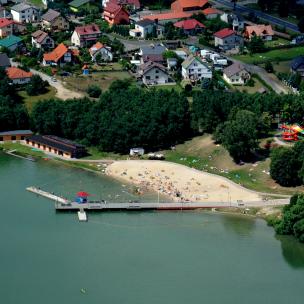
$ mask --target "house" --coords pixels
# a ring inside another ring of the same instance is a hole
[[[129,155],[132,156],[140,156],[144,155],[145,150],[142,148],[131,148],[130,151]]]
[[[69,24],[67,21],[59,12],[52,9],[49,9],[46,13],[41,16],[41,24],[44,29],[51,30],[68,30],[69,28]]]
[[[205,28],[205,25],[201,23],[195,19],[188,19],[184,20],[174,23],[174,27],[181,29],[186,35],[195,35],[202,32]]]
[[[299,73],[303,78],[304,76],[304,56],[302,55],[303,56],[299,56],[292,60],[291,65],[291,72],[295,73]]]
[[[203,63],[199,57],[194,56],[190,55],[182,64],[182,75],[184,79],[196,80],[200,80],[206,78],[211,79],[212,77],[212,72],[210,68],[204,63]]]
[[[145,19],[149,19],[159,23],[162,24],[164,24],[170,22],[176,22],[182,19],[189,18],[192,16],[192,13],[186,12],[180,11],[182,12],[172,12],[149,15],[147,15],[146,14]]]
[[[11,141],[17,141],[24,140],[33,134],[33,132],[29,130],[12,130],[14,131],[10,131],[0,132],[0,142]]]
[[[20,3],[16,5],[14,5],[11,9],[11,13],[14,21],[21,22],[29,23],[33,22],[38,21],[39,17],[39,9],[34,6],[24,3]]]
[[[72,35],[71,40],[72,44],[79,47],[89,46],[96,42],[98,39],[102,34],[99,28],[96,24],[90,24],[88,25],[80,26],[76,27]]]
[[[132,11],[135,11],[140,9],[141,5],[139,0],[103,0],[102,3],[103,7],[106,7],[108,3],[114,3],[114,4],[126,7]]]
[[[176,68],[178,63],[178,59],[176,58],[167,58],[167,66],[169,70],[172,70]]]
[[[78,12],[81,7],[85,5],[88,5],[90,2],[90,0],[74,0],[68,4],[70,8],[73,12]]]
[[[38,30],[33,33],[32,34],[32,46],[33,46],[40,49],[53,49],[54,47],[54,41],[47,33],[40,30]]]
[[[93,62],[97,61],[96,58],[100,57],[100,60],[103,61],[112,61],[113,59],[113,55],[111,51],[111,48],[106,46],[99,42],[98,42],[92,46],[89,50],[89,52],[91,56]]]
[[[205,9],[201,12],[205,15],[206,19],[210,20],[215,19],[222,14],[222,12],[214,8],[210,7]]]
[[[7,9],[6,7],[0,6],[0,18],[11,18],[11,14],[10,13]]]
[[[142,38],[146,38],[147,36],[148,35],[153,33],[156,29],[156,25],[154,21],[149,19],[144,19],[137,21],[135,24],[135,28],[130,30],[129,32],[130,36],[135,37]]]
[[[251,40],[253,36],[254,37],[259,37],[264,40],[267,41],[271,41],[274,35],[274,32],[271,26],[272,25],[268,25],[258,24],[260,25],[256,25],[246,26],[245,29],[244,36],[246,39]]]
[[[185,51],[181,50],[176,50],[174,51],[178,57],[184,60],[188,57],[187,53]]]
[[[223,13],[220,17],[221,20],[227,23],[231,26],[234,31],[239,32],[243,31],[244,27],[244,17],[243,19],[242,15],[238,14],[227,13]]]
[[[223,70],[223,77],[226,82],[230,84],[237,85],[242,85],[246,83],[246,81],[250,79],[250,74],[246,69],[241,63],[236,62],[231,65]]]
[[[19,48],[23,45],[22,39],[16,36],[12,35],[9,36],[5,38],[0,40],[0,47],[6,48],[10,50],[10,51],[14,51]]]
[[[189,11],[193,12],[196,11],[200,11],[209,7],[210,5],[208,2],[208,0],[175,0],[171,5],[171,10],[177,12],[185,12]]]
[[[26,139],[26,144],[34,148],[39,149],[45,152],[55,154],[67,158],[79,158],[87,154],[85,146],[66,139],[51,135],[32,135]]]
[[[33,75],[31,72],[27,72],[19,68],[15,67],[8,67],[6,70],[7,75],[13,84],[17,84],[20,85],[29,83]]]
[[[49,65],[53,66],[57,66],[57,65],[61,66],[67,63],[71,63],[72,61],[73,52],[66,47],[63,43],[60,43],[52,52],[48,53],[45,53],[43,56],[43,65],[45,66]]]
[[[115,4],[110,2],[110,4],[109,2],[105,8],[104,6],[103,18],[111,25],[129,24],[129,14],[128,12],[123,6]]]
[[[149,46],[142,46],[140,49],[139,54],[142,58],[141,59],[141,63],[143,64],[150,61],[160,64],[165,64],[165,60],[164,59],[163,54],[167,49],[164,45],[160,44],[156,44],[156,45],[153,44]]]
[[[147,85],[160,85],[168,83],[172,81],[166,68],[162,65],[158,63],[150,61],[148,61],[140,66],[138,71],[138,75],[141,79],[144,84]]]
[[[233,49],[238,48],[243,45],[244,41],[243,42],[243,37],[239,35],[234,31],[233,30],[228,28],[225,28],[213,34],[215,40],[214,41],[215,46],[224,51]]]
[[[23,24],[16,22],[11,19],[4,18],[0,18],[0,38],[2,38],[15,34],[22,33],[25,31],[25,27]]]
[[[0,68],[5,69],[11,66],[10,60],[6,53],[0,53]]]

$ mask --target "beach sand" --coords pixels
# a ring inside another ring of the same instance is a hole
[[[176,201],[186,201],[199,202],[203,201],[210,202],[218,202],[243,201],[249,202],[254,201],[260,201],[261,197],[259,194],[244,188],[223,177],[204,172],[181,165],[165,161],[137,160],[127,160],[125,161],[116,161],[108,166],[105,173],[110,176],[136,185],[141,189],[149,189],[160,192],[161,194],[166,195]]]

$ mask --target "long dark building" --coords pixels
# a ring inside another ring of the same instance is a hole
[[[87,153],[85,146],[66,139],[51,135],[33,135],[26,139],[26,144],[46,152],[56,154],[68,158],[80,158],[86,155]]]

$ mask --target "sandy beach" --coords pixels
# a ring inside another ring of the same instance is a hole
[[[223,177],[203,172],[181,165],[164,161],[136,160],[128,160],[124,161],[116,161],[108,166],[105,173],[110,176],[132,184],[136,185],[141,189],[149,189],[160,192],[161,194],[166,195],[176,201],[203,201],[210,202],[257,201],[261,200],[261,196],[254,192],[246,189],[234,183]]]

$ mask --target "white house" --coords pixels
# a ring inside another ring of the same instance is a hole
[[[237,85],[242,85],[246,83],[246,81],[250,79],[250,74],[243,65],[237,62],[231,65],[223,70],[223,77],[226,82],[230,84]]]
[[[147,85],[159,85],[166,84],[172,82],[172,81],[167,70],[163,65],[153,62],[149,61],[139,67],[138,74],[139,78],[141,78],[143,83]]]
[[[191,55],[182,63],[182,75],[184,79],[196,80],[200,80],[206,78],[211,79],[212,77],[212,72],[210,68],[204,63],[203,63],[199,57],[195,57]]]
[[[130,29],[129,33],[131,37],[145,38],[148,36],[146,35],[152,34],[155,29],[156,31],[156,26],[154,21],[148,19],[144,19],[135,23],[135,27],[134,29]]]
[[[40,48],[47,49],[53,49],[54,47],[54,41],[47,33],[40,30],[38,30],[33,33],[32,34],[32,46],[33,46],[40,49]]]
[[[98,42],[92,46],[89,50],[89,52],[91,56],[93,62],[97,61],[98,57],[99,57],[101,61],[112,61],[113,59],[113,55],[111,51],[111,48],[106,46],[99,42]]]
[[[11,13],[14,21],[19,22],[31,23],[32,22],[38,21],[39,17],[39,9],[31,5],[24,3],[19,3],[21,4],[14,5],[11,9]]]
[[[80,47],[84,47],[90,45],[98,40],[98,39],[102,34],[99,28],[96,24],[91,24],[87,25],[81,26],[76,27],[71,37],[71,41],[73,45]]]

